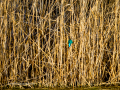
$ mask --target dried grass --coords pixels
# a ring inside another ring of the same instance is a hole
[[[105,83],[110,83],[115,84],[120,81],[120,24],[120,4],[119,0],[59,0],[1,0],[0,3],[0,85],[5,85],[19,83],[21,87],[22,83],[32,84],[37,83],[41,86],[51,86],[49,87],[58,86],[77,86],[90,85],[88,86],[97,85],[101,85]],[[68,45],[68,40],[71,38],[74,41],[69,49]]]

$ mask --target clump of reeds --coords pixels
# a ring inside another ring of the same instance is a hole
[[[32,82],[32,84],[36,83],[40,86],[50,87],[59,86],[79,86],[90,85],[88,86],[96,85],[109,84],[109,83],[113,84],[117,84],[120,80],[119,76],[120,74],[119,69],[120,71],[120,27],[120,4],[119,0],[66,0],[7,0],[1,0],[0,5],[0,86],[9,85],[14,85],[19,83],[20,87],[24,86],[23,84],[27,83],[28,87]],[[72,47],[68,47],[68,41],[70,38],[73,42],[71,46]]]

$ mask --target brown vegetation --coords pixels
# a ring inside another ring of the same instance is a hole
[[[13,85],[17,84],[21,85],[25,84],[29,85],[34,84],[53,87],[54,86],[77,86],[90,85],[88,86],[96,85],[100,85],[109,83],[114,84],[119,83],[120,79],[120,34],[120,4],[119,0],[1,0],[0,3],[0,86],[9,85]],[[69,49],[68,45],[68,40],[71,39],[74,41]]]

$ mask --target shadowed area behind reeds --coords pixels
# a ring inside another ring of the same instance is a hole
[[[22,86],[27,85],[31,87],[32,84],[36,85],[48,87],[61,86],[80,86],[89,85],[87,86],[110,84],[119,84],[120,78],[119,79],[120,71],[119,73],[120,67],[120,21],[120,4],[119,0],[59,0],[1,0],[0,5],[0,86],[9,85],[18,85]],[[73,42],[69,48],[68,44],[68,40],[72,39]]]

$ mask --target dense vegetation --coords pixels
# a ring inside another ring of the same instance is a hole
[[[19,86],[29,85],[29,86],[37,84],[39,86],[51,86],[49,87],[58,86],[79,86],[88,85],[90,86],[95,85],[110,84],[115,84],[119,83],[120,79],[119,77],[120,73],[120,12],[120,4],[119,0],[1,0],[0,3],[0,86],[9,85],[21,85]],[[70,38],[73,42],[69,48],[68,46],[68,41]]]

